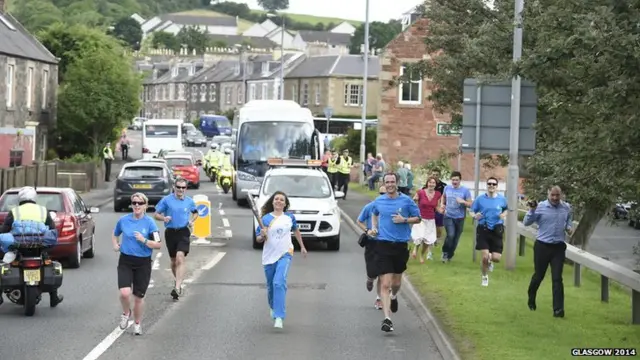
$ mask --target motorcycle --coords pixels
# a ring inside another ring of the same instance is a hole
[[[59,262],[50,260],[45,251],[47,247],[43,246],[35,246],[32,244],[28,246],[21,246],[19,245],[14,247],[17,252],[16,260],[9,264],[5,263],[0,263],[0,293],[4,293],[11,302],[17,305],[23,305],[25,316],[33,316],[35,313],[36,305],[40,304],[42,293],[49,293],[56,290],[62,286],[63,276],[62,266]],[[54,302],[50,299],[50,306],[55,306]]]
[[[216,182],[218,175],[218,169],[210,164],[207,164],[207,168],[205,170],[206,174],[210,179],[211,182]]]
[[[218,178],[218,185],[222,188],[224,193],[227,195],[232,185],[232,177],[233,175],[231,170],[220,170],[220,174]]]

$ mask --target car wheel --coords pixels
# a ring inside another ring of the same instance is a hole
[[[74,255],[69,258],[69,267],[72,268],[79,268],[81,264],[82,254],[82,243],[80,238],[76,243],[76,250]]]
[[[333,251],[339,251],[340,247],[340,234],[338,234],[338,235],[327,241],[327,249]]]
[[[92,235],[91,234],[90,245],[90,249],[85,252],[84,251],[83,257],[86,258],[94,258],[95,256],[95,228],[94,231]]]

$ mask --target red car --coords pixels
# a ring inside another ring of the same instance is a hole
[[[91,214],[100,212],[98,208],[88,208],[81,198],[73,189],[69,188],[38,187],[36,190],[38,194],[36,203],[45,207],[51,212],[55,212],[54,218],[59,235],[57,245],[47,253],[55,260],[66,260],[70,268],[79,268],[83,258],[92,258],[96,255],[94,250],[95,232],[95,223]],[[0,224],[3,223],[9,211],[18,204],[18,192],[21,188],[10,188],[0,198]]]
[[[188,181],[188,187],[196,189],[200,188],[200,172],[199,163],[193,159],[192,155],[173,154],[169,153],[168,155],[164,155],[163,158],[172,170],[175,177],[182,177]]]

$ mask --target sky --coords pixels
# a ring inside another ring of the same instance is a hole
[[[307,14],[319,16],[342,18],[352,20],[365,21],[365,14],[366,0],[289,0],[289,8],[286,12],[302,14]],[[370,12],[369,10],[370,21],[381,21],[385,22],[392,18],[397,19],[403,14],[422,2],[421,0],[370,0]],[[230,0],[239,3],[246,3],[251,9],[258,9],[257,0]]]

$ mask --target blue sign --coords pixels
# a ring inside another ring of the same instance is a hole
[[[206,205],[202,204],[201,204],[197,206],[197,209],[199,217],[204,217],[208,215],[209,213],[209,209]]]

